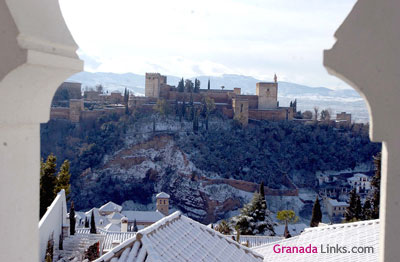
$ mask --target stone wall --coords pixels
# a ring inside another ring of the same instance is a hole
[[[276,108],[278,109],[270,110],[249,110],[249,119],[258,120],[269,120],[273,121],[288,120],[292,120],[293,118],[293,109],[291,108]]]
[[[259,189],[259,185],[255,183],[246,181],[230,179],[209,179],[205,178],[206,182],[203,183],[203,185],[216,184],[227,184],[237,189],[244,191],[253,193],[255,192]],[[289,188],[287,189],[273,189],[266,186],[264,187],[265,195],[278,196],[298,196],[298,188],[286,177],[285,176],[284,185]]]
[[[69,120],[69,113],[70,109],[67,107],[52,107],[50,113],[50,119],[65,119]]]

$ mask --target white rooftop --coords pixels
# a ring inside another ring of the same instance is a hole
[[[118,241],[121,243],[128,239],[134,237],[136,233],[132,232],[123,232],[109,231],[101,229],[97,229],[97,233],[105,236],[103,244],[103,252],[107,252],[113,248],[111,243]],[[88,228],[80,228],[76,230],[76,234],[90,234],[90,229]]]
[[[122,210],[122,206],[118,205],[111,201],[109,201],[109,202],[100,207],[99,210],[101,212],[120,212]]]
[[[126,218],[127,217],[129,222],[133,222],[135,220],[138,222],[144,222],[153,223],[163,218],[164,216],[161,212],[157,211],[122,211],[122,216],[123,214]]]
[[[353,176],[357,177],[361,177],[368,178],[370,177],[362,173],[357,173]]]
[[[201,261],[207,262],[212,261],[224,261],[228,262],[232,261],[249,261],[247,262],[263,261],[263,257],[258,254],[249,248],[245,247],[210,228],[182,215],[177,211],[152,225],[138,232],[135,237],[127,240],[104,255],[95,261],[100,262],[110,261],[117,262],[150,262],[161,261],[166,262]]]
[[[349,204],[345,202],[339,202],[335,199],[329,199],[329,203],[333,206],[347,206],[345,207],[349,206]]]
[[[157,194],[156,196],[157,200],[159,198],[168,198],[169,200],[170,196],[170,195],[164,192],[161,192]]]
[[[107,231],[116,232],[120,231],[119,232],[122,230],[121,229],[120,225],[114,224],[115,223],[110,223],[108,224],[103,228]]]
[[[379,231],[380,231],[379,220],[365,221],[332,225],[320,227],[308,228],[301,235],[269,244],[253,248],[253,250],[263,255],[265,262],[284,262],[293,261],[316,262],[344,261],[361,262],[367,262],[378,261]],[[274,252],[274,245],[276,250],[283,247],[306,247],[310,245],[317,247],[318,253],[293,253],[283,252],[278,253]],[[332,247],[341,246],[345,246],[350,253],[344,253],[326,252],[327,245]],[[352,253],[351,250],[354,247],[372,247],[373,251],[362,253]],[[322,252],[324,247],[325,253]]]
[[[108,218],[108,219],[112,220],[116,220],[120,221],[124,216],[119,213],[115,212],[114,212],[107,216]]]

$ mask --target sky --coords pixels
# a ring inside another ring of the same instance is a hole
[[[85,63],[85,71],[94,72],[134,73],[157,72],[166,75],[189,77],[204,75],[219,76],[223,74],[236,74],[250,76],[266,81],[272,81],[276,72],[279,81],[285,81],[312,86],[322,86],[334,89],[350,88],[346,83],[330,75],[322,65],[323,49],[330,49],[335,42],[334,34],[357,0],[185,0],[60,0],[61,9],[73,36],[79,47],[78,54]]]

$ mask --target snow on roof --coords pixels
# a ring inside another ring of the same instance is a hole
[[[104,228],[105,230],[110,231],[121,231],[121,227],[119,225],[112,223],[107,224]]]
[[[353,175],[356,177],[361,177],[368,178],[370,177],[362,173],[357,173]]]
[[[346,179],[349,181],[357,181],[360,179],[354,176]]]
[[[320,227],[307,228],[304,233],[294,237],[269,244],[253,248],[253,250],[263,255],[265,262],[270,262],[305,261],[309,262],[332,261],[360,261],[364,262],[373,261],[378,261],[379,231],[380,231],[379,220],[371,220],[358,222],[332,225]],[[277,247],[282,249],[283,246],[288,247],[306,247],[310,245],[317,248],[318,253],[290,253],[286,252],[275,253],[274,248],[277,252]],[[326,249],[328,245],[331,247],[345,247],[349,251],[354,247],[372,247],[374,251],[358,253],[349,253],[327,252]]]
[[[122,210],[122,206],[116,204],[111,201],[109,201],[109,202],[100,207],[99,210],[101,212],[120,212]]]
[[[136,219],[137,222],[146,222],[153,223],[163,218],[164,216],[161,212],[155,211],[122,211],[122,215],[123,215],[128,218],[128,221],[132,222]]]
[[[159,198],[170,198],[170,195],[164,192],[161,192],[157,194],[156,196],[157,200]]]
[[[120,221],[124,216],[122,214],[115,212],[114,212],[107,216],[108,218],[108,219],[112,220],[116,220]]]
[[[102,227],[110,222],[108,218],[105,216],[100,215],[99,210],[98,208],[92,208],[92,209],[84,213],[88,219],[90,224],[91,215],[93,210],[95,221],[95,223],[97,227]]]
[[[121,243],[128,239],[132,238],[134,237],[136,233],[134,232],[123,232],[109,231],[101,229],[97,229],[97,233],[105,236],[103,244],[103,253],[107,252],[113,248],[112,243],[116,241],[118,241]],[[90,229],[88,228],[81,228],[76,230],[76,234],[90,234]]]
[[[263,257],[258,254],[249,248],[245,247],[210,228],[182,215],[177,211],[152,225],[138,232],[135,237],[127,240],[104,255],[95,261],[100,262],[110,261],[139,262],[161,261],[165,262],[196,261],[250,261],[263,261]]]
[[[246,235],[240,235],[240,242],[248,243],[250,248],[267,244],[274,242],[276,242],[284,239],[284,237],[278,236],[266,236]],[[226,236],[231,238],[234,237],[236,238],[238,236],[234,235],[228,235]]]
[[[339,202],[335,199],[329,199],[329,203],[333,206],[349,206],[349,204],[345,202]]]
[[[288,228],[291,235],[294,236],[298,235],[302,232],[303,232],[306,227],[307,229],[307,225],[303,223],[299,223],[295,224],[288,224]],[[274,226],[274,230],[276,234],[276,235],[281,236],[285,235],[284,234],[285,225],[279,225],[275,227]]]

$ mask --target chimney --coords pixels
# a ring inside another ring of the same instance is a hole
[[[124,218],[121,218],[121,232],[128,232],[128,219],[126,217],[122,217]]]
[[[169,214],[169,201],[170,197],[167,193],[163,192],[162,192],[156,195],[156,207],[157,211],[161,212],[163,215],[168,216]]]

